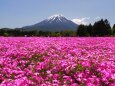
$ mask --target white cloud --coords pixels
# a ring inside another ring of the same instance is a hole
[[[77,18],[73,19],[72,21],[77,24],[79,25],[82,24],[87,25],[91,23],[92,24],[96,23],[95,22],[100,20],[102,18],[98,16],[96,17],[92,17],[94,18],[89,17]]]
[[[93,19],[96,20],[96,21],[102,19],[98,16]]]
[[[81,24],[88,25],[89,24],[88,19],[89,21],[90,17],[85,17],[83,18],[78,18],[80,19],[77,18],[72,20],[73,22],[79,25]]]

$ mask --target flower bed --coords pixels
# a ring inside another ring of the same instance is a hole
[[[71,37],[66,38],[62,37],[51,37],[53,38],[47,37],[49,38],[41,37],[5,37],[1,37],[0,40],[0,86],[115,86],[115,37],[104,37],[106,38],[99,37],[93,38],[87,37],[89,38],[82,37],[84,38],[75,37],[77,38]]]

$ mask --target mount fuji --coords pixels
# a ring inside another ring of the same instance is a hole
[[[59,31],[63,31],[70,30],[75,31],[77,29],[78,25],[73,22],[72,21],[67,19],[62,15],[54,15],[36,24],[29,26],[22,27],[22,30],[27,31],[33,31],[31,30],[40,31],[52,31],[50,32]]]

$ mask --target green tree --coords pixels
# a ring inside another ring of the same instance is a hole
[[[88,36],[93,36],[93,27],[90,23],[87,27],[86,25],[87,33]]]
[[[111,35],[111,28],[109,23],[107,19],[105,20],[101,19],[100,21],[94,23],[93,28],[93,35],[96,36],[104,36]]]
[[[74,31],[70,30],[68,30],[60,32],[61,35],[67,37],[71,37],[76,36],[76,33]]]
[[[79,25],[79,26],[77,30],[77,35],[80,36],[89,36],[87,29],[87,26],[83,25]]]
[[[110,23],[106,18],[105,21],[104,20],[106,27],[107,33],[108,35],[112,35],[112,30],[110,24]]]
[[[112,34],[115,35],[115,25],[114,23],[112,30]]]
[[[8,36],[10,35],[6,32],[5,31],[4,36]]]

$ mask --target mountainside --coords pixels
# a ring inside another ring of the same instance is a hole
[[[49,18],[42,21],[36,24],[29,26],[27,26],[23,27],[23,30],[28,31],[34,30],[41,31],[60,31],[71,30],[75,31],[77,29],[78,25],[73,22],[72,21],[67,19],[62,15],[54,15],[50,17]]]

